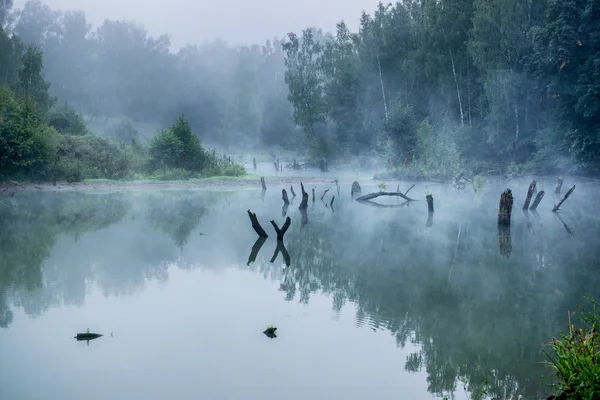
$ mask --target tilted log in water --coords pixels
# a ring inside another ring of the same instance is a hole
[[[291,219],[288,215],[284,224],[281,229],[278,227],[277,223],[273,220],[270,221],[274,228],[276,232],[277,236],[277,240],[279,241],[283,240],[284,235],[290,226],[291,224]]]
[[[360,197],[356,199],[356,201],[361,202],[368,201],[381,196],[395,196],[400,197],[406,200],[407,201],[415,201],[415,200],[408,197],[404,194],[400,192],[376,192],[374,193],[368,194]]]
[[[539,191],[533,203],[530,208],[531,211],[536,210],[536,209],[543,198],[545,194],[546,193],[542,190],[540,191]]]
[[[498,225],[510,225],[511,219],[512,210],[513,202],[513,198],[512,193],[510,189],[506,189],[502,194],[500,199],[498,213]]]
[[[572,185],[574,186],[568,191],[560,202],[554,207],[552,211],[554,212],[558,211],[560,207],[567,199],[572,193],[575,189],[576,185]]]
[[[285,189],[282,189],[282,200],[283,200],[285,204],[289,204],[289,200],[287,192]]]
[[[267,238],[268,236],[260,224],[257,218],[255,213],[253,213],[249,210],[247,210],[253,228],[258,235],[263,238]]]
[[[527,193],[525,202],[523,206],[523,210],[527,210],[529,207],[531,200],[532,197],[536,189],[536,181],[534,180],[530,185]]]

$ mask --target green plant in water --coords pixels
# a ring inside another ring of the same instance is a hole
[[[381,192],[385,191],[386,187],[386,184],[384,182],[380,182],[378,185],[379,188]]]
[[[485,181],[483,176],[479,175],[476,175],[473,180],[473,188],[476,193],[482,189]]]
[[[598,328],[600,324],[600,316],[597,312],[595,300],[589,299],[592,305],[592,312],[585,313],[583,307],[577,306],[582,314],[577,318],[584,328],[577,328],[571,321],[571,314],[569,314],[568,327],[568,333],[554,339],[550,344],[553,350],[553,355],[544,350],[549,365],[557,375],[558,383],[554,385],[557,390],[557,399],[573,399],[590,400],[600,398],[600,338],[598,334]]]
[[[266,330],[262,332],[266,335],[266,336],[272,339],[277,337],[276,334],[276,332],[277,328],[271,325],[269,326],[268,326]]]

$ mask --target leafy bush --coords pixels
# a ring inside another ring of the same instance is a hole
[[[163,130],[162,132],[155,134],[150,143],[150,155],[153,169],[167,168],[178,166],[183,153],[183,145],[171,130]]]
[[[63,105],[54,109],[49,113],[48,120],[49,125],[55,128],[58,133],[67,134],[79,136],[85,135],[89,133],[82,117],[71,107],[67,105]]]
[[[196,173],[184,169],[178,168],[167,168],[160,170],[156,171],[155,176],[157,179],[164,180],[187,180],[196,177]]]
[[[218,174],[218,175],[223,176],[232,176],[236,177],[245,175],[246,171],[244,167],[240,165],[228,165],[221,168]]]
[[[81,182],[84,178],[84,171],[86,167],[84,163],[78,160],[68,159],[63,159],[57,163],[56,174],[56,178],[61,180],[65,180],[68,182]]]
[[[415,153],[417,142],[417,121],[415,116],[411,107],[397,102],[391,109],[387,118],[383,124],[384,141],[388,144],[388,158],[392,159],[395,165],[399,165],[405,161],[412,159]]]
[[[59,164],[65,160],[75,160],[81,162],[84,178],[95,178],[122,179],[128,176],[130,172],[131,162],[126,153],[118,146],[103,138],[93,135],[76,136],[66,135],[60,135],[59,146],[58,150]]]
[[[592,312],[586,313],[580,306],[582,313],[577,319],[587,328],[577,328],[572,324],[569,315],[568,333],[561,335],[559,339],[555,338],[551,343],[555,355],[545,352],[548,358],[550,367],[555,371],[558,381],[556,388],[560,394],[556,397],[563,399],[593,400],[600,397],[600,338],[598,330],[600,326],[600,316],[597,312],[595,301],[592,300]]]
[[[139,131],[135,127],[131,119],[125,117],[121,119],[118,123],[110,127],[109,133],[114,140],[129,144],[138,139],[140,135]]]

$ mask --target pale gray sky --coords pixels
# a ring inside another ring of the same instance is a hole
[[[232,44],[262,44],[267,38],[280,37],[291,31],[298,32],[308,26],[315,26],[326,31],[334,31],[336,22],[343,19],[354,32],[357,28],[362,10],[372,13],[380,0],[197,0],[42,0],[52,8],[64,10],[80,9],[85,11],[89,21],[96,27],[105,19],[125,19],[134,20],[144,25],[152,36],[164,33],[170,34],[174,47],[189,43],[198,44],[210,39],[221,38]],[[15,7],[21,7],[27,0],[15,0]]]

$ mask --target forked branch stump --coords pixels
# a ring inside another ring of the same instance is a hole
[[[253,213],[249,210],[247,210],[253,228],[258,235],[262,238],[267,238],[268,236],[260,224],[257,218],[255,213]]]
[[[278,226],[274,220],[270,221],[274,228],[276,232],[278,241],[282,241],[284,236],[284,235],[290,226],[291,224],[291,218],[288,216],[286,219],[284,224],[281,229]]]
[[[510,225],[511,217],[513,202],[513,198],[512,193],[510,189],[507,189],[502,193],[499,204],[498,217],[498,225]]]

